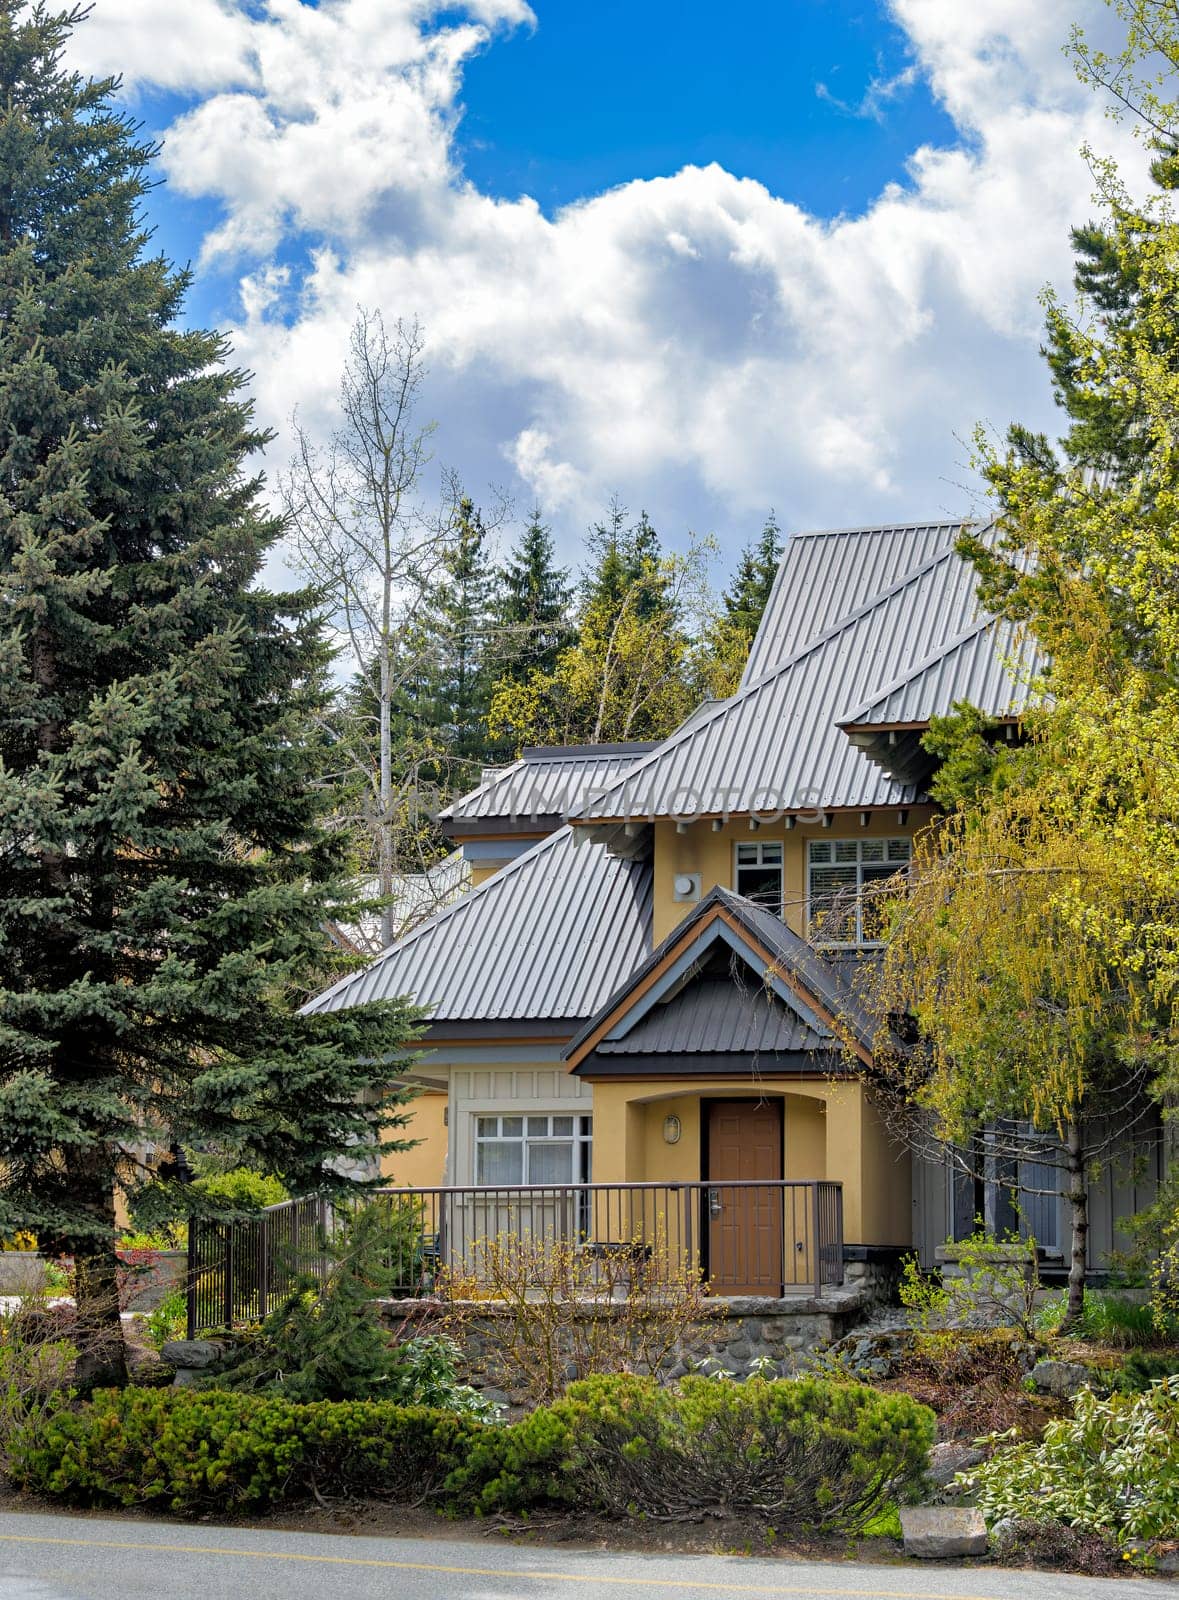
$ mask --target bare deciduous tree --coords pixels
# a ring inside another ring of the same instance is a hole
[[[388,945],[400,930],[394,899],[398,874],[398,836],[417,820],[417,773],[428,751],[394,748],[394,714],[398,693],[419,665],[409,642],[431,585],[438,579],[451,547],[454,516],[445,496],[441,510],[429,512],[423,502],[423,480],[435,424],[421,422],[416,412],[425,375],[423,331],[417,321],[400,320],[389,329],[379,311],[361,309],[353,326],[340,387],[341,423],[322,448],[295,416],[297,450],[280,484],[297,566],[322,595],[327,614],[356,673],[358,691],[343,700],[334,723],[325,730],[341,763],[334,778],[358,800],[347,820],[362,835],[382,906],[378,942]]]

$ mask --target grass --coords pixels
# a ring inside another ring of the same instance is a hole
[[[1133,1349],[1151,1346],[1179,1337],[1179,1326],[1159,1328],[1152,1305],[1108,1292],[1086,1290],[1080,1326],[1072,1331],[1073,1336],[1089,1342],[1117,1349]],[[1065,1313],[1067,1294],[1063,1291],[1041,1306],[1037,1316],[1037,1329],[1051,1334],[1059,1329]]]

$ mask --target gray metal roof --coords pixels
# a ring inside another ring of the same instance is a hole
[[[993,716],[1018,715],[1036,696],[1035,683],[1046,663],[1033,638],[1015,624],[984,617],[929,658],[880,689],[870,699],[839,717],[840,726],[885,725],[928,722],[931,716],[947,714],[955,702],[964,700]]]
[[[920,796],[915,785],[899,783],[864,759],[839,727],[840,716],[929,659],[978,620],[974,570],[949,549],[936,555],[708,715],[689,724],[576,812],[577,821],[682,818],[906,805]]]
[[[815,533],[796,533],[790,537],[742,678],[742,688],[775,669],[836,623],[937,554],[949,549],[964,526],[962,520],[839,529]]]
[[[652,938],[652,870],[649,863],[617,860],[587,840],[577,841],[568,827],[556,832],[380,955],[366,968],[351,975],[307,1004],[306,1013],[334,1011],[380,999],[408,996],[429,1009],[432,1023],[551,1019],[571,1022],[591,1016],[650,953]]]
[[[596,1047],[598,1054],[771,1054],[829,1049],[835,1036],[825,1028],[819,1031],[754,980],[744,985],[734,976],[701,977],[658,1006],[620,1039],[603,1039]]]
[[[870,1048],[876,1027],[858,997],[855,974],[861,964],[827,960],[772,912],[724,887],[715,885],[571,1040],[564,1053],[568,1059],[611,1017],[618,1019],[576,1070],[592,1073],[594,1057],[627,1054],[652,1058],[696,1053],[706,1057],[761,1050],[779,1054],[838,1049],[836,1037],[806,1002],[809,995],[828,1016],[839,1017],[854,1037]],[[733,960],[746,962],[751,980],[723,979],[731,998],[716,996],[714,1016],[704,996],[692,993],[715,975],[715,953],[721,953],[731,973]],[[679,962],[691,961],[682,978],[668,987],[666,1004],[659,994],[661,967],[664,983],[675,977],[675,966],[666,964],[677,948]],[[733,941],[732,921],[750,935],[753,942]],[[776,988],[777,1015],[769,1008],[769,988]],[[801,995],[796,997],[790,978],[797,982]],[[717,916],[718,909],[728,914],[730,923]],[[757,994],[768,1003],[758,1006]]]
[[[581,802],[625,772],[639,758],[657,747],[651,742],[526,749],[518,761],[488,775],[478,788],[456,800],[438,815],[449,833],[462,832],[461,823],[493,820],[526,824],[556,817],[563,822]]]

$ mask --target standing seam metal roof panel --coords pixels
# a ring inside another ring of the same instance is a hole
[[[908,669],[925,661],[977,619],[973,571],[950,550],[937,556],[767,676],[743,690],[710,717],[687,727],[639,763],[610,789],[587,802],[577,814],[578,820],[642,819],[906,805],[918,797],[913,785],[902,785],[867,762],[841,731],[836,718]]]
[[[746,987],[733,977],[696,979],[647,1015],[619,1040],[601,1040],[595,1048],[599,1054],[664,1054],[779,1053],[829,1048],[834,1036],[827,1030],[817,1031],[754,979]]]
[[[592,1015],[650,953],[652,940],[652,870],[649,862],[620,861],[587,841],[579,845],[567,826],[540,843],[359,970],[308,1003],[303,1012],[313,1014],[406,995],[428,1009],[432,1021],[578,1020]]]
[[[844,617],[849,616],[874,596],[882,593],[933,556],[950,549],[965,524],[961,520],[794,534],[790,537],[742,678],[742,689],[781,665]]]
[[[839,718],[840,726],[904,724],[928,722],[932,715],[946,715],[955,702],[965,701],[994,716],[1017,715],[1037,698],[1037,682],[1046,664],[1034,638],[1016,624],[987,618],[907,675],[881,689],[874,698]]]
[[[623,751],[608,746],[599,754],[580,751],[574,754],[529,755],[495,774],[474,790],[459,798],[440,813],[440,820],[456,823],[466,820],[519,819],[547,816],[567,817],[577,805],[624,773],[634,762],[657,747],[653,742],[636,743]]]

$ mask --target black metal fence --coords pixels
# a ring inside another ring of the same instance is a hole
[[[386,1265],[394,1295],[484,1296],[494,1294],[496,1275],[563,1271],[571,1292],[588,1295],[654,1288],[684,1274],[698,1275],[715,1295],[821,1295],[824,1287],[843,1282],[842,1188],[837,1182],[777,1181],[441,1187],[373,1190],[373,1202],[390,1208]],[[261,1320],[288,1293],[299,1275],[324,1276],[327,1264],[320,1247],[332,1219],[326,1201],[307,1198],[276,1205],[253,1217],[233,1222],[193,1221],[189,1229],[188,1334]]]
[[[474,1186],[380,1190],[376,1195],[393,1210],[389,1265],[398,1293],[487,1293],[509,1250],[516,1270],[525,1270],[528,1245],[539,1268],[559,1245],[581,1255],[583,1266],[574,1276],[579,1286],[593,1284],[584,1262],[602,1263],[602,1280],[658,1283],[683,1272],[700,1274],[714,1294],[780,1295],[803,1291],[821,1294],[824,1287],[843,1282],[842,1189],[837,1182],[776,1181]]]
[[[256,1216],[234,1220],[193,1219],[189,1224],[187,1286],[189,1339],[206,1330],[238,1326],[262,1320],[290,1292],[299,1276],[309,1273],[322,1278],[326,1268],[320,1246],[330,1219],[328,1204],[318,1197],[283,1202],[266,1208]]]

